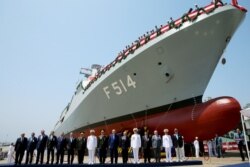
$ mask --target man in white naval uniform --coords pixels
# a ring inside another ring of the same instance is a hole
[[[185,153],[185,147],[184,136],[182,136],[182,142],[183,144],[180,151],[181,151],[180,154],[181,159],[180,157],[180,159],[184,160],[182,161],[186,160]]]
[[[95,134],[95,132],[92,128],[92,130],[90,130],[90,136],[88,136],[87,141],[87,146],[89,158],[89,164],[94,164],[95,162],[95,153],[97,146],[97,137],[93,134]]]
[[[195,137],[195,139],[193,143],[195,148],[195,154],[196,158],[199,158],[199,144],[198,137]]]
[[[141,146],[141,138],[139,134],[138,135],[138,130],[139,129],[135,128],[133,130],[134,133],[131,137],[131,146],[133,150],[134,163],[138,163],[138,164],[140,163],[139,158],[139,149]]]
[[[171,149],[173,145],[172,140],[170,135],[168,135],[169,130],[168,129],[164,129],[164,134],[162,138],[162,143],[163,141],[162,145],[165,149],[166,157],[166,162],[172,162]]]

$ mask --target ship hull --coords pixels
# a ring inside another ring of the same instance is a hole
[[[65,133],[82,130],[89,128],[103,127],[99,124],[105,124],[105,126],[111,126],[117,129],[116,125],[122,126],[118,122],[134,121],[133,127],[139,126],[139,122],[135,120],[146,113],[149,118],[159,113],[159,118],[175,104],[184,104],[177,107],[180,109],[187,106],[193,106],[196,104],[202,104],[201,99],[204,92],[219,60],[231,37],[244,17],[244,13],[232,6],[228,5],[217,9],[213,12],[207,15],[202,15],[192,22],[186,22],[178,29],[173,29],[151,41],[139,49],[106,72],[85,91],[81,89],[77,90],[70,104],[64,112],[55,128],[56,134]],[[181,114],[186,115],[185,111]],[[122,125],[126,127],[127,123]],[[167,126],[167,124],[162,124],[162,125]]]
[[[204,140],[213,139],[215,136],[215,134],[222,135],[227,132],[235,128],[239,124],[240,118],[240,111],[241,107],[237,100],[231,97],[220,97],[215,99],[214,99],[207,102],[184,107],[179,108],[175,109],[165,110],[164,112],[148,115],[144,113],[133,118],[127,119],[124,117],[117,118],[113,120],[108,121],[90,125],[87,127],[81,128],[75,131],[80,133],[81,131],[85,131],[87,136],[89,134],[89,130],[93,128],[96,130],[97,134],[103,129],[105,129],[107,134],[111,133],[112,129],[116,129],[118,133],[126,130],[132,133],[132,129],[135,127],[139,127],[142,131],[145,125],[151,133],[155,130],[159,130],[159,134],[163,134],[163,129],[168,129],[170,134],[173,134],[176,127],[179,130],[180,134],[184,136],[186,142],[192,142],[197,135],[200,140]],[[182,106],[184,102],[180,102],[173,105]],[[230,123],[227,122],[230,120]]]

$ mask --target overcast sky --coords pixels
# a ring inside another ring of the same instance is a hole
[[[109,63],[116,57],[118,52],[124,49],[126,45],[130,44],[140,36],[146,32],[153,29],[155,25],[166,24],[170,17],[176,19],[183,15],[188,9],[196,4],[204,6],[211,2],[208,0],[191,0],[187,1],[179,0],[95,0],[88,1],[76,0],[0,0],[0,115],[0,141],[14,141],[19,136],[21,132],[25,132],[28,137],[33,130],[37,135],[44,128],[47,134],[52,130],[62,111],[71,99],[75,90],[76,84],[81,78],[79,71],[81,67],[89,67],[93,64],[98,64],[105,65]],[[249,52],[250,46],[250,20],[248,15],[245,20],[236,33],[227,48],[223,56],[228,60],[225,66],[219,63],[205,93],[204,98],[228,95],[236,98],[242,106],[250,102],[250,90],[249,86],[250,80],[249,74],[250,70],[250,56]],[[238,2],[250,10],[250,1],[248,0]]]

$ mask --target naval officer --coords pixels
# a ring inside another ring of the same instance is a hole
[[[141,138],[139,134],[138,135],[138,130],[139,129],[135,128],[133,130],[134,133],[131,137],[131,146],[133,150],[134,164],[137,163],[139,164],[140,163],[139,158],[139,150],[141,146]]]
[[[95,153],[97,146],[97,137],[95,136],[95,132],[92,128],[92,130],[90,130],[90,136],[88,136],[87,141],[87,146],[89,158],[89,164],[94,164],[95,162]]]
[[[168,133],[169,131],[168,129],[164,129],[164,134],[162,138],[162,145],[165,149],[166,157],[166,162],[172,162],[171,149],[173,145],[171,137]]]
[[[195,154],[196,158],[199,158],[199,153],[200,149],[199,148],[199,144],[198,137],[196,136],[194,141],[193,144],[195,148]]]

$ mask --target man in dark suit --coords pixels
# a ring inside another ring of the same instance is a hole
[[[157,130],[154,130],[154,134],[151,139],[152,140],[151,144],[152,142],[152,146],[154,155],[155,161],[159,163],[161,158],[161,157],[160,153],[161,155],[162,140],[160,135],[159,135]]]
[[[57,139],[57,143],[56,150],[57,148],[57,152],[56,156],[57,154],[57,159],[56,164],[58,164],[59,162],[59,158],[60,156],[60,164],[63,164],[64,158],[64,152],[66,148],[67,144],[67,140],[64,135],[64,133],[62,133],[61,136],[60,135]]]
[[[112,131],[112,134],[110,134],[108,142],[109,148],[110,150],[111,164],[113,164],[113,158],[115,158],[115,162],[117,165],[118,155],[118,149],[119,141],[119,137],[120,136],[116,135],[116,132],[114,128]]]
[[[85,151],[86,149],[86,143],[87,141],[85,136],[85,132],[81,132],[79,138],[77,140],[76,144],[76,148],[78,152],[78,162],[79,164],[83,164]]]
[[[51,155],[51,164],[53,164],[54,160],[54,150],[57,144],[57,138],[54,134],[54,131],[52,131],[49,136],[48,138],[47,145],[47,164],[49,164],[50,158],[50,153]]]
[[[220,158],[222,155],[222,139],[219,135],[218,137],[218,134],[215,134],[215,140],[214,138],[215,142],[216,150],[218,155],[217,158]]]
[[[120,143],[119,144],[122,149],[122,154],[123,164],[126,164],[128,160],[128,149],[130,146],[130,140],[128,136],[127,135],[127,131],[125,131],[124,130],[123,135],[120,139]]]
[[[99,155],[99,158],[100,164],[104,164],[105,162],[107,151],[108,144],[108,140],[106,136],[105,135],[105,131],[103,130],[101,130],[101,134],[102,135],[98,136],[97,146]]]
[[[21,164],[25,150],[27,146],[27,138],[26,138],[24,133],[22,133],[20,138],[17,139],[15,146],[16,155],[15,160],[15,164],[18,165],[16,164]]]
[[[183,143],[182,134],[181,136],[178,132],[178,130],[176,127],[174,130],[174,134],[172,135],[172,139],[173,145],[175,149],[177,161],[181,161],[182,162],[183,160],[181,156],[181,148],[183,147]]]
[[[44,130],[41,130],[41,134],[38,138],[37,147],[37,153],[36,164],[38,164],[40,158],[40,163],[43,164],[44,153],[46,146],[48,138],[48,136],[46,135]]]
[[[151,159],[150,154],[151,153],[150,149],[152,145],[152,142],[150,137],[148,133],[148,131],[145,131],[143,136],[142,137],[142,145],[144,158],[144,162],[145,164],[148,160],[148,163],[150,163],[150,157]]]
[[[76,139],[74,137],[72,131],[70,134],[69,140],[68,138],[67,144],[68,158],[68,164],[72,164],[74,159],[74,151],[76,147]]]
[[[34,150],[36,149],[37,142],[37,138],[35,137],[35,133],[33,133],[35,132],[31,133],[31,136],[28,140],[28,142],[26,152],[26,164],[30,163],[28,164],[31,164],[32,163]]]
[[[240,155],[242,159],[242,161],[245,161],[245,156],[243,152],[244,150],[246,154],[246,158],[248,156],[247,154],[246,145],[244,139],[244,135],[243,131],[242,133],[240,129],[236,129],[236,133],[234,134],[234,138],[238,146],[239,152],[240,150]],[[220,145],[222,146],[222,140],[217,134],[215,140],[216,149],[218,154],[218,158],[222,155],[219,153],[223,152],[219,150],[221,150]]]

